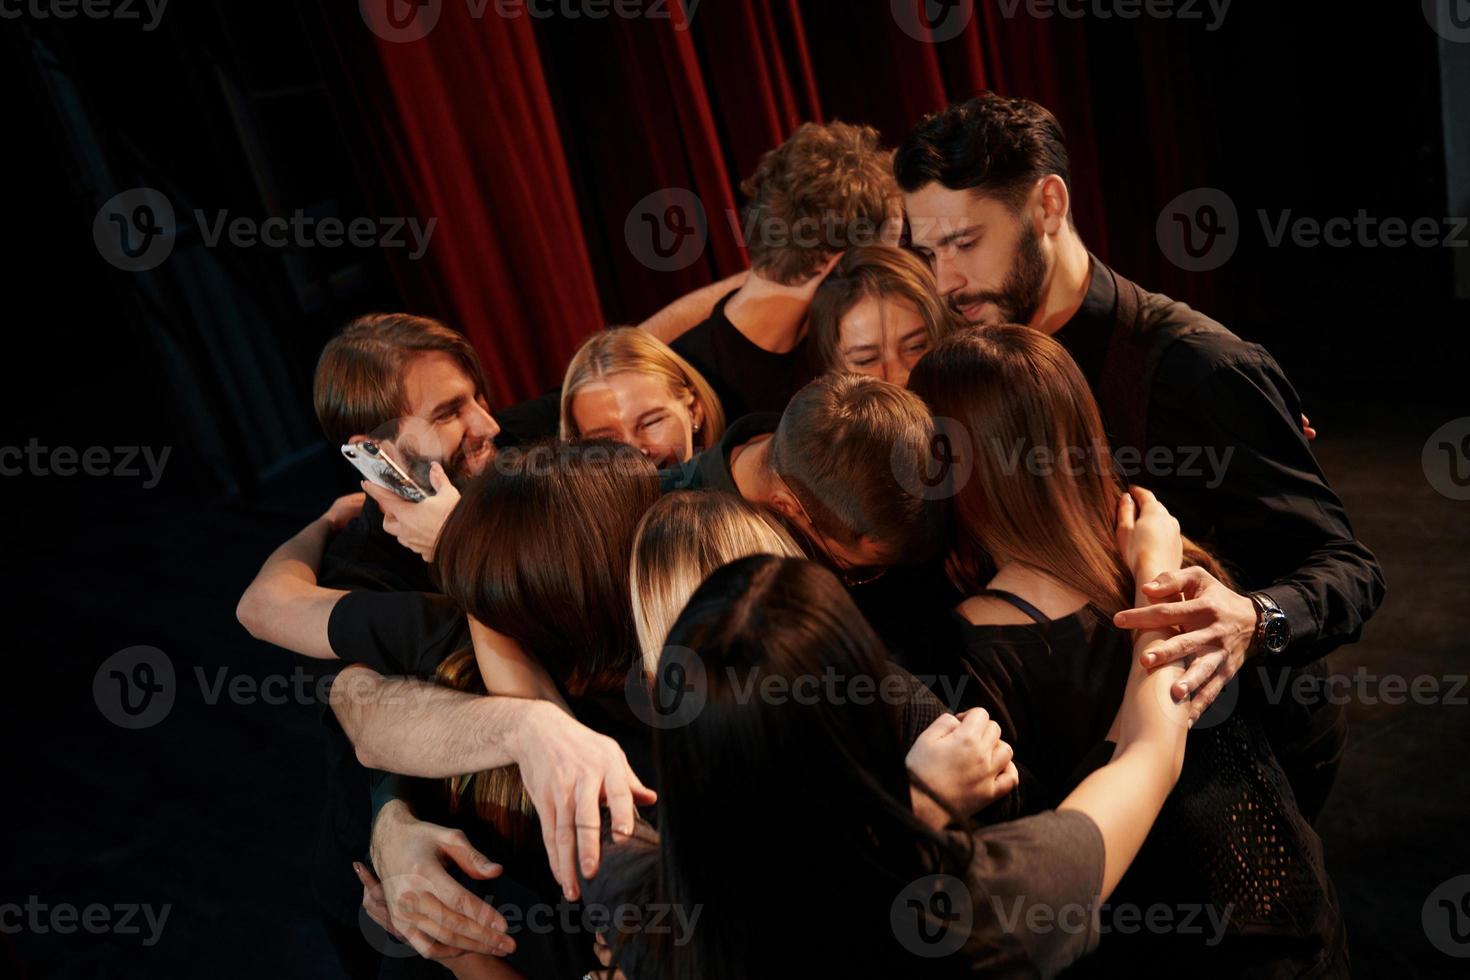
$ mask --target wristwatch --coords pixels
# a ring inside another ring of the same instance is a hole
[[[1250,649],[1251,653],[1262,652],[1269,655],[1278,655],[1285,650],[1291,639],[1291,628],[1286,616],[1274,599],[1264,591],[1248,594],[1257,609],[1257,625]]]

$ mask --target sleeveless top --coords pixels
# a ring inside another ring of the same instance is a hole
[[[1189,734],[1182,774],[1140,852],[1100,915],[1102,937],[1097,953],[1073,967],[1066,976],[1162,975],[1185,971],[1195,977],[1309,977],[1346,975],[1346,941],[1335,892],[1323,865],[1321,841],[1302,816],[1249,697],[1227,687],[1220,708],[1235,698],[1233,710],[1208,713]],[[1008,810],[987,817],[1013,818],[1055,807],[1087,774],[1110,759],[1114,745],[1104,740],[1126,687],[1132,656],[1132,635],[1113,627],[1108,615],[1090,606],[1054,621],[1020,597],[995,589],[983,593],[1011,604],[1033,620],[1033,625],[965,625],[962,657],[978,704],[991,712],[1012,745],[1023,782]]]

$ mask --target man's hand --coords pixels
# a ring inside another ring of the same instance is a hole
[[[1234,592],[1200,567],[1162,574],[1140,587],[1156,604],[1119,612],[1113,620],[1118,628],[1132,630],[1178,628],[1180,634],[1151,647],[1142,660],[1144,667],[1153,668],[1188,657],[1193,658],[1185,674],[1170,690],[1179,701],[1194,693],[1191,703],[1191,725],[1204,712],[1243,665],[1256,630],[1257,614],[1255,604],[1247,597]],[[1183,596],[1179,601],[1161,602],[1168,596]]]
[[[463,832],[416,820],[403,803],[394,800],[382,810],[372,830],[372,862],[382,876],[381,897],[387,921],[380,924],[409,943],[423,957],[433,959],[453,958],[467,952],[504,956],[513,951],[516,943],[506,933],[507,923],[495,909],[460,885],[445,869],[450,860],[475,879],[497,878],[503,869],[472,848]],[[368,880],[373,877],[364,870],[359,875],[365,886],[364,904],[372,915],[375,900]]]
[[[365,493],[356,493],[343,496],[335,500],[322,517],[327,523],[333,533],[339,533],[354,519],[359,516],[366,499]]]
[[[907,768],[932,792],[949,812],[964,818],[973,815],[1014,790],[1019,780],[1011,746],[1000,738],[1001,730],[984,709],[974,708],[957,715],[944,714],[919,736],[906,757]],[[935,814],[916,786],[915,793],[916,813],[932,824],[948,825],[949,813]]]
[[[652,805],[658,796],[640,782],[616,741],[592,731],[550,702],[540,702],[524,727],[516,733],[513,751],[524,785],[536,809],[551,868],[569,901],[579,898],[577,863],[579,854],[582,876],[592,878],[599,867],[602,822],[600,804],[605,801],[611,816],[615,839],[626,839],[634,829],[637,805]]]
[[[444,523],[462,496],[446,475],[440,463],[436,461],[431,464],[429,475],[435,495],[417,503],[407,501],[393,492],[366,481],[362,481],[363,490],[377,502],[384,515],[383,528],[405,547],[419,555],[427,562],[433,560],[435,546]]]

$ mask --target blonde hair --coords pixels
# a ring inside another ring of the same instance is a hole
[[[806,557],[796,542],[773,515],[728,492],[706,491],[675,491],[664,496],[645,513],[636,531],[630,573],[633,612],[646,672],[655,670],[669,631],[691,595],[715,569],[738,559],[759,553],[798,558]]]
[[[619,373],[634,372],[663,378],[676,398],[688,395],[703,409],[703,426],[695,435],[695,452],[707,449],[719,440],[725,428],[725,416],[719,398],[702,374],[668,346],[646,331],[636,327],[619,327],[602,331],[589,338],[572,358],[565,375],[560,402],[560,435],[564,440],[580,437],[571,411],[572,403],[579,392],[592,383]]]

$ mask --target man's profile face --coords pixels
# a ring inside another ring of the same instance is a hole
[[[405,366],[401,377],[406,418],[399,420],[397,443],[402,455],[426,461],[438,459],[452,481],[460,482],[482,471],[495,455],[494,438],[501,430],[488,410],[483,393],[477,392],[473,381],[456,360],[446,352],[432,351],[416,355]]]
[[[951,190],[935,181],[904,197],[913,248],[928,261],[935,274],[939,290],[951,307],[969,322],[976,325],[1030,324],[1039,309],[1049,278],[1048,262],[1038,231],[1028,216],[1032,209],[1024,207],[1019,215],[1001,200],[969,190]]]

